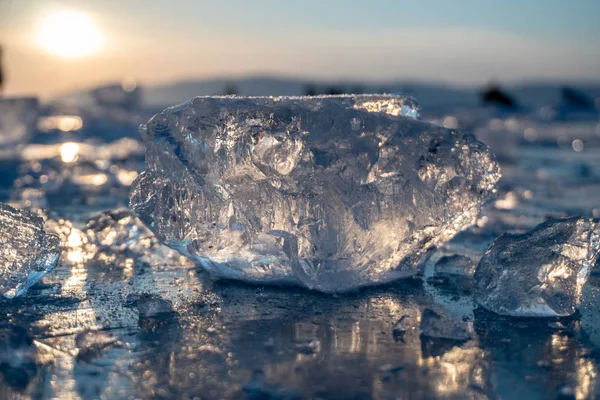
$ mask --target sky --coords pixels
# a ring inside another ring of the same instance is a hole
[[[434,82],[460,86],[483,84],[491,80],[503,82],[544,81],[600,81],[600,0],[559,1],[555,0],[361,0],[10,0],[0,0],[0,42],[3,46],[4,92],[10,95],[33,94],[46,97],[121,79],[134,79],[142,84],[154,85],[199,78],[276,75],[319,80],[353,80],[380,82],[393,80]],[[69,31],[65,41],[76,40],[84,44],[91,25],[99,42],[97,48],[90,45],[75,58],[66,58],[55,50],[62,45],[46,30],[46,44],[40,44],[40,31],[49,18],[66,11],[76,11],[88,17],[76,33]]]

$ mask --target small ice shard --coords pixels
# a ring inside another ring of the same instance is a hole
[[[28,211],[15,209],[0,202],[0,293],[9,299],[20,295],[37,282],[48,272],[52,270],[57,262],[60,254],[59,241],[58,236],[44,233],[44,222],[42,218]]]
[[[550,220],[523,234],[505,234],[499,237],[481,259],[474,277],[476,286],[476,300],[483,307],[498,314],[523,317],[549,317],[568,316],[575,312],[580,300],[583,286],[586,282],[589,274],[597,259],[600,248],[600,235],[599,220],[580,217]]]
[[[420,327],[423,336],[436,339],[447,339],[457,341],[463,341],[470,340],[473,336],[475,332],[471,321],[457,321],[447,316],[438,313],[430,309],[424,309],[422,314]]]
[[[90,243],[98,247],[98,249],[124,250],[138,242],[140,235],[140,229],[145,229],[139,222],[133,212],[127,209],[119,209],[101,213],[95,216],[88,221],[85,227],[85,231]]]
[[[217,276],[260,283],[294,284],[325,292],[339,292],[417,275],[423,267],[416,262],[431,247],[441,244],[472,223],[483,203],[495,195],[495,185],[500,176],[498,164],[488,148],[471,135],[416,120],[414,100],[398,96],[363,95],[359,96],[273,97],[199,97],[156,115],[140,130],[146,145],[146,169],[132,185],[130,204],[140,218],[162,242],[178,251]]]

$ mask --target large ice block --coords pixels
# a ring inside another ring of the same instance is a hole
[[[583,286],[587,281],[591,268],[595,265],[600,249],[600,231],[599,220],[579,217],[550,220],[539,225],[531,231],[523,234],[505,234],[498,238],[479,262],[474,278],[476,286],[476,300],[481,306],[498,314],[527,317],[547,317],[568,316],[575,312],[580,300]]]
[[[414,119],[418,109],[413,99],[398,96],[362,95],[358,96],[275,97],[200,97],[158,113],[140,130],[146,145],[147,170],[134,181],[130,197],[131,207],[159,239],[217,276],[260,283],[296,284],[326,292],[343,291],[362,286],[383,283],[420,273],[417,260],[431,247],[447,240],[472,222],[483,203],[495,194],[495,185],[500,176],[499,167],[489,149],[470,134],[447,129]]]
[[[58,236],[44,233],[44,222],[42,218],[28,211],[15,209],[0,202],[0,293],[9,299],[21,295],[53,268],[58,260],[60,253]]]

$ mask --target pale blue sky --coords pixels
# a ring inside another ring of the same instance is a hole
[[[0,0],[0,39],[6,47],[5,64],[11,79],[8,83],[9,93],[36,92],[46,94],[124,77],[136,78],[149,84],[196,77],[267,74],[328,79],[359,79],[378,81],[393,79],[426,80],[461,85],[477,85],[492,78],[503,81],[544,80],[600,80],[600,0],[558,1],[554,0],[415,0],[410,2],[395,0],[301,0],[222,0],[216,1],[188,0]],[[46,15],[65,8],[88,12],[106,39],[103,49],[89,59],[67,61],[47,55],[35,46],[30,38]]]

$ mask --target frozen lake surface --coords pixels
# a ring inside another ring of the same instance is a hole
[[[0,300],[0,355],[0,398],[56,398],[109,399],[144,398],[357,399],[434,398],[587,399],[600,397],[600,316],[599,299],[600,274],[594,270],[584,290],[580,310],[571,317],[534,319],[501,317],[475,306],[470,282],[471,270],[491,242],[502,232],[523,232],[550,218],[578,215],[600,217],[600,122],[595,114],[546,121],[535,113],[507,114],[470,107],[447,107],[422,110],[423,119],[472,132],[495,151],[503,171],[498,199],[485,208],[476,225],[428,255],[423,278],[403,280],[342,295],[327,295],[296,288],[248,285],[227,281],[216,281],[185,258],[157,242],[142,227],[130,246],[126,235],[118,248],[90,242],[87,221],[97,213],[127,206],[129,186],[144,167],[144,149],[135,128],[155,111],[117,109],[69,110],[48,120],[49,110],[43,111],[38,130],[15,146],[11,135],[10,149],[1,151],[0,200],[21,208],[50,210],[41,214],[55,221],[54,229],[63,234],[63,253],[57,267],[23,297]],[[458,323],[448,327],[448,318]]]

